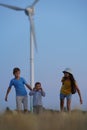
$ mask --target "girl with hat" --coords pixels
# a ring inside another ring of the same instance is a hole
[[[64,75],[64,76],[61,81],[62,82],[62,86],[60,92],[60,108],[62,112],[64,109],[64,100],[66,97],[67,103],[67,110],[70,111],[71,111],[71,102],[72,94],[76,93],[74,92],[72,92],[72,88],[74,88],[78,94],[79,95],[80,103],[82,104],[83,103],[80,91],[77,85],[71,70],[70,68],[67,68],[63,71]]]

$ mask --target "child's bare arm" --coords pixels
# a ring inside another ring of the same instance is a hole
[[[77,85],[76,83],[76,89],[78,93],[80,99],[80,103],[83,104],[83,103],[80,90],[78,86]]]
[[[30,90],[32,90],[31,86],[28,84],[26,84],[26,87]]]
[[[11,89],[12,88],[8,87],[5,98],[5,101],[8,101],[8,94],[10,93]]]

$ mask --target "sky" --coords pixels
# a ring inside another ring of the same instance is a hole
[[[43,100],[43,104],[45,108],[55,109],[59,110],[59,97],[61,85],[61,79],[63,75],[62,71],[67,67],[71,68],[74,76],[76,80],[81,91],[82,96],[83,100],[83,106],[80,105],[79,100],[78,94],[72,95],[72,108],[79,108],[87,111],[87,57],[86,59],[87,53],[87,0],[56,0],[50,1],[44,0],[40,0],[35,8],[35,14],[34,18],[36,35],[37,38],[38,52],[35,51],[35,82],[40,81],[45,92],[46,92],[46,96]],[[20,67],[21,71],[21,76],[25,78],[29,84],[30,82],[30,25],[27,17],[24,12],[18,12],[14,11],[1,7],[0,8],[0,110],[4,110],[7,106],[14,110],[16,105],[15,100],[15,91],[14,86],[12,89],[8,99],[7,104],[4,100],[5,94],[10,81],[13,78],[12,71],[15,66]],[[33,2],[33,0],[0,0],[0,4],[1,3],[9,4],[25,8]],[[28,94],[30,92],[27,90]],[[29,102],[30,104],[30,97]]]

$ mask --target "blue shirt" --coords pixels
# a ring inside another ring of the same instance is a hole
[[[25,86],[27,83],[24,78],[16,79],[15,78],[11,80],[9,85],[10,89],[13,85],[15,88],[16,92],[16,96],[26,96],[27,94],[27,90],[26,92]]]
[[[40,90],[38,91],[34,90],[30,92],[29,95],[32,96],[33,96],[33,106],[39,106],[37,105],[42,106],[43,105],[42,102],[42,96],[46,97],[45,96],[45,92]]]

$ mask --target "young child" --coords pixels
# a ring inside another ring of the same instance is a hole
[[[13,85],[15,87],[16,95],[16,106],[18,111],[21,111],[22,109],[22,103],[23,105],[25,113],[27,110],[28,112],[28,99],[27,92],[25,88],[25,86],[30,90],[31,90],[33,89],[29,86],[31,85],[28,85],[24,78],[20,77],[20,69],[18,68],[14,68],[13,71],[14,78],[11,80],[8,88],[7,91],[5,98],[5,100],[6,102],[8,98],[8,94],[9,94],[12,87]]]
[[[41,113],[43,110],[42,97],[42,96],[45,97],[45,93],[42,88],[41,85],[40,81],[39,83],[38,81],[35,85],[35,86],[33,90],[34,91],[32,91],[28,94],[31,96],[33,96],[33,112],[37,114]]]
[[[81,105],[83,103],[80,90],[79,89],[73,75],[71,71],[71,69],[67,68],[63,71],[64,75],[64,76],[61,81],[62,82],[62,86],[60,92],[60,108],[62,112],[64,109],[64,100],[66,97],[67,101],[67,110],[70,111],[71,111],[71,105],[72,91],[72,84],[74,86],[79,96],[80,101]]]

